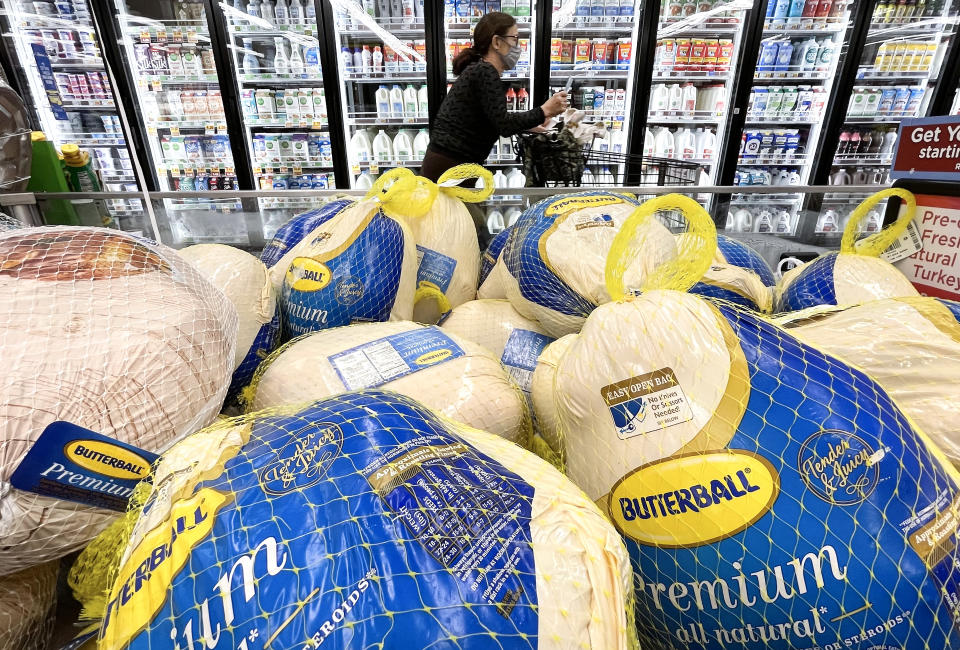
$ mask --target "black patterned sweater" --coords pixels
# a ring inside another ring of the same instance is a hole
[[[507,112],[503,83],[496,68],[486,61],[478,61],[467,66],[452,86],[441,105],[430,132],[430,147],[442,154],[468,162],[484,163],[499,136],[511,136],[541,124],[546,120],[543,110],[539,107],[523,112]]]

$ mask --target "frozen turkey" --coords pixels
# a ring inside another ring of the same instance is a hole
[[[712,219],[706,213],[694,212],[694,229],[704,246],[679,256],[679,264],[654,272],[639,296],[628,295],[616,277],[610,278],[612,301],[595,309],[558,362],[553,392],[570,478],[606,509],[626,542],[633,563],[637,598],[636,618],[641,647],[716,650],[733,647],[756,650],[773,647],[808,648],[846,638],[846,649],[960,647],[960,631],[954,624],[954,599],[941,585],[960,560],[960,548],[954,542],[959,530],[960,475],[881,386],[855,367],[804,343],[751,311],[684,292],[710,264]]]
[[[185,440],[159,461],[153,484],[159,487],[135,526],[111,592],[98,647],[102,650],[145,650],[216,638],[218,647],[245,647],[255,630],[275,648],[509,648],[629,650],[637,643],[632,621],[632,580],[627,553],[615,530],[583,493],[550,465],[509,442],[439,416],[407,397],[384,391],[360,391],[308,404],[255,413],[222,422]],[[167,543],[178,552],[168,570],[145,572],[141,569]],[[172,538],[171,531],[184,528],[187,534]]]
[[[892,188],[878,193],[860,205],[851,216],[844,232],[840,251],[827,253],[803,266],[801,270],[782,279],[776,307],[778,312],[786,312],[822,305],[850,305],[870,300],[920,295],[902,272],[879,256],[902,234],[916,212],[916,203],[913,194],[901,188]],[[906,204],[895,224],[858,242],[856,238],[867,210],[880,200],[895,196],[902,198]]]
[[[850,307],[822,307],[793,312],[776,320],[793,335],[805,343],[838,357],[863,370],[879,383],[921,430],[935,442],[955,465],[960,466],[960,435],[955,425],[960,420],[960,308],[957,303],[917,296],[873,301]]]
[[[249,403],[252,410],[319,399],[357,389],[380,387],[407,395],[447,416],[479,429],[496,434],[522,445],[529,444],[530,418],[524,397],[494,354],[477,344],[434,326],[425,326],[410,322],[362,323],[319,332],[297,339],[278,351],[263,364],[253,384]]]
[[[481,260],[481,268],[479,285],[477,295],[478,299],[506,299],[506,295],[501,274],[505,271],[502,256],[502,252],[512,229],[507,228],[496,235],[490,243]]]
[[[314,229],[298,243],[291,247],[270,270],[272,283],[279,295],[285,336],[289,338],[313,331],[346,325],[360,321],[408,320],[412,317],[417,268],[417,253],[413,236],[403,220],[390,209],[405,206],[414,184],[413,179],[403,179],[396,182],[386,193],[351,204]]]
[[[299,243],[311,232],[328,221],[354,202],[350,199],[338,199],[327,203],[319,208],[296,215],[280,227],[261,252],[260,259],[268,269],[276,265],[289,249]]]
[[[56,601],[56,592],[59,561],[51,561],[0,578],[0,650],[42,650],[47,648],[54,628]]]
[[[127,491],[119,489],[115,479],[135,479],[127,469],[141,467],[116,446],[126,443],[146,452],[160,451],[178,438],[211,423],[221,408],[235,364],[237,314],[230,301],[173,251],[121,232],[103,229],[54,227],[0,232],[0,345],[5,361],[0,390],[0,575],[65,555],[91,539],[114,516],[111,510],[56,498],[83,493],[87,501],[123,510]],[[50,441],[38,446],[20,472],[22,490],[10,481],[40,438]],[[54,442],[69,427],[83,428],[69,445]],[[84,442],[99,435],[112,442]],[[57,422],[49,438],[44,431]]]
[[[564,468],[564,449],[559,430],[560,426],[554,401],[554,382],[557,365],[567,348],[576,338],[575,333],[560,338],[546,346],[539,356],[531,381],[531,401],[533,409],[535,428],[534,444],[530,447],[536,451],[536,445],[542,440],[551,453],[540,456],[556,459],[555,465]]]
[[[624,195],[605,191],[590,191],[573,194],[566,194],[543,200],[526,210],[514,226],[503,251],[504,271],[500,275],[507,297],[519,313],[540,323],[551,336],[557,337],[578,331],[585,319],[594,308],[610,300],[604,281],[605,262],[612,245],[624,222],[638,207],[637,201]],[[669,230],[656,221],[647,221],[643,227],[650,231],[645,248],[637,253],[628,266],[624,281],[631,287],[639,287],[647,271],[676,256],[676,244]]]
[[[222,291],[236,308],[239,322],[234,364],[235,368],[227,399],[233,399],[250,381],[256,368],[274,347],[279,337],[280,319],[275,293],[265,265],[253,255],[234,247],[220,244],[201,244],[180,249],[179,254],[193,265],[216,287]]]
[[[459,165],[445,172],[437,181],[437,190],[429,211],[423,216],[404,219],[414,237],[419,261],[417,275],[418,292],[415,301],[413,320],[434,325],[445,311],[476,298],[480,261],[480,252],[476,229],[464,201],[477,202],[488,198],[493,190],[492,174],[478,165]],[[457,183],[468,178],[482,178],[485,189],[462,188]],[[437,291],[419,291],[425,285]]]

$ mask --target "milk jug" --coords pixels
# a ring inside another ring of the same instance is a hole
[[[391,140],[383,130],[380,130],[374,139],[373,144],[373,158],[378,162],[390,162],[393,158],[393,149]]]
[[[365,130],[360,129],[351,137],[350,148],[354,161],[358,163],[366,163],[371,161],[372,157],[370,140]]]
[[[429,132],[425,129],[421,129],[417,134],[414,140],[413,146],[414,150],[415,158],[419,160],[423,159],[426,153],[429,142]]]
[[[376,91],[375,96],[377,111],[377,116],[378,120],[384,120],[391,117],[390,92],[385,85],[380,85]]]
[[[401,130],[395,137],[392,143],[395,160],[400,161],[413,161],[413,145],[410,137],[407,132]]]

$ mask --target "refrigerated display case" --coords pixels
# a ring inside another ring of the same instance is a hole
[[[811,183],[815,148],[822,145],[826,109],[836,81],[841,52],[852,24],[849,3],[845,0],[768,0],[753,84],[750,93],[744,130],[739,135],[741,142],[734,185],[798,185]],[[796,192],[777,195],[775,203],[759,195],[738,194],[732,197],[727,227],[735,231],[795,235],[804,196]]]
[[[422,0],[363,0],[362,4],[344,0],[336,0],[334,4],[341,101],[350,174],[350,188],[370,188],[381,171],[395,167],[411,167],[417,172],[428,142],[428,98],[426,65],[427,43],[425,32]]]
[[[949,1],[900,0],[892,3],[879,0],[875,4],[863,50],[857,55],[860,62],[834,157],[829,181],[833,185],[884,184],[889,182],[889,169],[895,150],[899,125],[903,119],[927,115],[935,86],[944,72],[943,63],[947,49],[956,32],[958,12]],[[820,234],[840,233],[859,197],[848,194],[826,195],[815,233]],[[867,221],[868,231],[881,228],[883,210],[879,205],[875,218]]]
[[[115,22],[121,41],[122,57],[135,95],[133,112],[144,136],[150,165],[144,174],[152,174],[157,187],[160,191],[227,190],[238,189],[232,150],[210,35],[204,2],[194,0],[115,0]],[[174,234],[183,243],[221,242],[243,244],[246,240],[245,233],[217,233],[217,214],[242,209],[235,199],[212,200],[192,199],[165,199],[165,209],[178,217],[172,224]]]
[[[626,155],[630,108],[634,100],[632,83],[634,66],[633,45],[638,42],[639,16],[642,3],[631,0],[620,2],[592,2],[588,0],[554,0],[550,37],[550,95],[570,85],[569,99],[572,108],[585,111],[585,121],[604,123],[607,128],[605,137],[594,139],[592,149]],[[604,165],[587,165],[582,183],[623,183],[626,168],[621,162]]]
[[[243,9],[223,3],[219,4],[228,29],[230,62],[235,68],[245,138],[256,189],[331,189],[336,187],[327,113],[326,95],[321,74],[318,28],[314,2],[301,4],[299,0],[263,0],[249,4]],[[261,214],[271,214],[272,210],[316,207],[322,201],[301,197],[297,198],[259,198]],[[270,231],[274,220],[268,220],[263,226]]]
[[[75,144],[89,154],[105,191],[135,191],[139,189],[108,72],[105,66],[100,39],[96,31],[87,0],[62,0],[56,3],[43,1],[3,0],[0,4],[0,14],[4,16],[3,44],[16,70],[25,95],[24,100],[33,110],[37,126],[59,150],[66,144]],[[124,228],[142,214],[142,201],[135,199],[106,201],[106,213],[99,216]]]
[[[743,47],[743,32],[748,4],[706,0],[698,3],[665,0],[661,5],[655,54],[653,76],[643,148],[645,155],[696,162],[702,166],[701,182],[709,184],[716,183],[719,171],[720,140],[726,130],[733,103],[733,82]]]

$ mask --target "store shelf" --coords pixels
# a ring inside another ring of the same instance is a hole
[[[270,120],[252,119],[248,116],[244,116],[245,124],[249,129],[305,129],[313,131],[325,131],[329,125],[326,119],[316,120],[300,120],[296,121],[280,120]]]
[[[98,110],[106,108],[111,109],[115,109],[115,104],[113,100],[109,99],[79,99],[67,100],[65,99],[62,105],[63,109],[68,111],[89,110]]]
[[[648,115],[647,123],[664,124],[703,125],[716,125],[720,123],[721,118],[714,116],[688,116],[678,112],[671,113],[667,112],[662,113],[656,112]]]
[[[390,76],[373,74],[366,74],[348,73],[343,76],[345,81],[351,81],[357,83],[374,83],[381,84],[395,82],[408,82],[413,81],[426,82],[426,77],[425,73],[419,72],[411,73],[398,73]]]
[[[838,167],[855,166],[884,166],[892,164],[893,154],[888,154],[876,156],[865,156],[858,154],[851,155],[843,154],[839,154],[834,157],[833,165]]]
[[[142,82],[151,83],[160,83],[164,85],[203,84],[209,83],[218,84],[219,80],[216,74],[210,74],[172,75],[150,74],[143,74],[140,78]]]
[[[288,34],[294,34],[308,36],[312,36],[317,34],[316,25],[304,24],[306,25],[276,25],[272,28],[261,27],[257,25],[233,26],[232,33],[236,36],[241,38],[258,37],[282,37]]]
[[[934,80],[929,79],[930,75],[929,71],[875,71],[869,68],[865,69],[862,67],[857,71],[856,81],[885,82],[896,82]]]
[[[355,170],[362,169],[378,168],[384,170],[394,167],[420,167],[422,160],[417,158],[417,160],[403,161],[392,160],[388,161],[380,161],[362,162],[350,161],[351,170],[358,174]]]
[[[731,23],[703,23],[695,24],[677,29],[673,27],[671,23],[661,23],[659,27],[658,38],[673,38],[678,36],[694,34],[697,35],[708,35],[731,36],[737,33],[740,25]],[[669,30],[666,36],[662,35],[663,30]]]
[[[184,129],[188,130],[195,129],[205,129],[209,128],[214,129],[219,125],[223,125],[225,119],[222,113],[212,117],[208,119],[192,119],[170,120],[162,120],[154,121],[148,124],[148,128],[152,127],[156,129]]]
[[[363,117],[354,117],[352,116],[347,119],[348,124],[359,126],[419,126],[424,127],[430,125],[426,116],[410,117],[379,117],[375,116]]]
[[[471,35],[475,22],[467,24],[460,22],[447,21],[446,26],[447,34],[451,36],[460,36],[467,37]],[[521,22],[517,21],[516,25],[521,33],[529,32],[534,28],[531,22]],[[421,25],[419,36],[423,37],[423,29]],[[397,30],[391,29],[390,31],[394,34]]]
[[[847,26],[845,21],[837,22],[829,22],[826,19],[814,20],[813,24],[793,25],[787,25],[786,23],[776,24],[772,21],[768,20],[764,23],[763,36],[816,36],[827,33],[835,34],[845,31]]]
[[[793,156],[758,156],[755,158],[746,159],[742,158],[738,159],[738,166],[747,167],[762,167],[771,166],[794,167],[801,167],[806,165],[809,161],[808,156],[798,155]]]
[[[379,18],[376,20],[381,27],[398,38],[416,38],[423,39],[425,35],[425,25],[421,22],[410,23],[396,22]],[[367,38],[381,40],[380,35],[374,31],[362,28],[347,28],[340,32],[341,38]]]
[[[808,85],[814,83],[822,83],[832,80],[831,76],[823,74],[812,74],[808,72],[796,71],[780,71],[764,72],[757,71],[754,76],[756,81],[766,83],[788,83]]]
[[[898,124],[903,120],[918,117],[918,115],[905,115],[901,117],[882,116],[870,117],[862,117],[858,116],[854,117],[847,117],[844,122],[846,124]]]
[[[239,81],[243,84],[280,85],[286,86],[291,84],[300,86],[319,87],[323,85],[322,78],[305,74],[295,77],[291,75],[250,75],[249,74],[238,74]]]
[[[800,119],[788,117],[772,116],[758,116],[748,115],[745,124],[750,125],[773,125],[796,126],[809,126],[819,122],[818,118],[812,118]]]
[[[103,59],[99,57],[91,57],[84,59],[51,59],[50,63],[53,69],[104,69]]]
[[[84,137],[68,136],[64,137],[64,141],[69,140],[69,142],[86,147],[100,147],[125,146],[125,141],[123,137],[109,133],[110,137],[99,138],[90,136]]]
[[[561,26],[553,26],[553,32],[560,32],[572,35],[581,34],[593,36],[615,36],[617,35],[628,36],[632,35],[633,29],[632,23],[601,23],[593,24],[567,23]]]
[[[136,180],[133,170],[108,170],[100,169],[99,174],[102,181],[106,183],[119,182],[135,182]]]
[[[886,37],[896,35],[929,35],[934,36],[944,31],[947,25],[940,17],[924,17],[921,19],[898,23],[871,23],[868,39],[872,39],[879,36]]]
[[[729,73],[704,74],[702,73],[698,74],[685,72],[678,72],[671,74],[665,74],[655,75],[652,80],[653,83],[678,82],[706,82],[727,81],[730,77]]]
[[[300,173],[294,170],[333,170],[332,161],[326,160],[310,160],[306,161],[295,161],[273,162],[268,163],[254,161],[254,166],[253,170],[255,174],[272,173]]]

